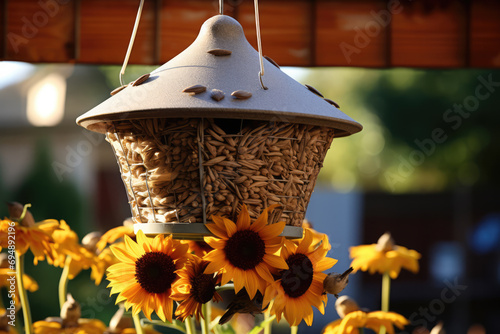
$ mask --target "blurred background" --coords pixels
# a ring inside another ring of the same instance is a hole
[[[318,56],[312,66],[268,53],[280,63],[295,66],[281,68],[298,82],[313,86],[340,105],[340,109],[363,125],[363,131],[350,137],[335,139],[327,156],[306,215],[316,230],[329,235],[332,246],[329,256],[339,260],[333,270],[343,272],[350,264],[348,249],[353,245],[375,243],[381,234],[390,230],[397,244],[419,251],[422,255],[420,272],[416,275],[405,271],[392,283],[391,309],[411,319],[408,333],[419,327],[430,328],[442,319],[449,333],[496,333],[500,332],[500,169],[500,100],[499,42],[485,47],[494,57],[482,66],[473,64],[475,53],[469,52],[465,63],[446,62],[446,55],[434,54],[428,64],[409,50],[406,57],[389,57],[390,63],[363,63],[357,55],[377,59],[367,48],[351,54],[354,63],[347,63],[348,57],[341,57],[344,63],[322,66]],[[63,219],[82,237],[90,231],[105,231],[122,223],[131,214],[113,151],[102,135],[90,132],[76,125],[75,119],[108,97],[110,91],[119,86],[118,77],[120,66],[101,64],[114,62],[95,60],[96,65],[70,64],[65,61],[37,61],[35,56],[31,62],[0,61],[0,202],[13,201],[32,204],[31,211],[37,221],[50,218]],[[82,304],[82,316],[98,318],[107,322],[114,312],[114,297],[110,298],[104,281],[98,288],[91,283],[88,270],[69,283],[69,289]],[[59,314],[56,293],[60,271],[42,263],[35,267],[29,265],[26,271],[39,281],[41,288],[30,296],[35,321]],[[358,272],[354,275],[345,293],[355,298],[361,306],[374,310],[379,309],[381,276]],[[444,17],[457,8],[465,13],[476,3],[499,8],[494,2],[465,2],[443,1],[434,7],[431,2],[423,1],[425,6],[415,13],[405,7],[406,19],[416,24],[423,24],[407,13],[424,18],[423,26],[435,15]],[[312,329],[301,326],[300,333],[317,333],[328,323],[338,318],[331,297],[325,316],[317,312]],[[129,81],[153,70],[157,65],[132,65],[127,68],[126,77]],[[373,1],[360,1],[356,16],[369,15]],[[460,27],[461,20],[442,18],[442,31],[450,21]],[[252,4],[231,2],[228,11],[235,10]],[[197,36],[195,31],[183,37],[187,45]],[[342,1],[323,2],[338,5],[339,10],[347,10]],[[263,1],[262,13],[276,1]],[[6,207],[0,205],[0,217],[8,216]],[[127,43],[116,52],[123,58]],[[2,59],[17,60],[6,51]],[[124,1],[135,10],[138,2]],[[343,29],[355,34],[355,25]],[[337,58],[343,52],[341,47],[334,50]],[[435,33],[426,35],[431,45]],[[125,21],[128,35],[132,22]],[[212,6],[204,11],[214,14]],[[448,33],[445,41],[454,40]]]

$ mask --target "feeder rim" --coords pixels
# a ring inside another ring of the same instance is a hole
[[[145,235],[150,236],[154,236],[160,234],[172,234],[173,238],[177,239],[196,240],[203,240],[203,236],[214,236],[203,223],[187,223],[171,222],[169,223],[134,223],[134,233],[137,234],[139,230],[142,230]],[[303,234],[303,228],[298,226],[293,226],[287,225],[279,236],[282,236],[291,239],[295,239],[302,238]]]
[[[215,119],[219,118],[228,119],[241,119],[270,121],[285,122],[310,125],[323,126],[335,129],[335,138],[348,136],[361,131],[364,127],[355,121],[335,119],[326,116],[301,113],[289,113],[284,111],[245,109],[238,109],[234,111],[226,109],[200,108],[175,108],[173,109],[156,109],[127,111],[119,113],[100,114],[93,116],[88,116],[82,115],[76,120],[77,124],[90,130],[101,133],[106,133],[107,129],[106,122],[125,120],[155,119],[162,118],[206,118]],[[241,117],[241,112],[245,117]],[[208,118],[207,114],[211,115]]]

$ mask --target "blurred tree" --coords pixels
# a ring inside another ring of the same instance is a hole
[[[468,70],[418,70],[397,69],[383,72],[372,87],[363,87],[362,91],[366,104],[370,106],[379,117],[390,135],[389,146],[401,146],[401,152],[396,156],[392,154],[386,157],[393,170],[406,168],[415,170],[406,181],[412,190],[432,190],[426,179],[431,180],[441,188],[454,186],[458,184],[467,186],[478,185],[499,186],[500,180],[497,171],[500,167],[500,158],[497,145],[500,144],[500,135],[497,130],[497,125],[500,121],[500,114],[498,110],[500,103],[500,71]],[[388,185],[387,180],[382,179],[382,184]]]
[[[337,188],[349,190],[356,186],[369,190],[383,190],[395,192],[414,191],[439,191],[458,185],[472,186],[477,185],[499,186],[500,177],[496,172],[500,166],[500,158],[497,147],[500,142],[500,134],[496,129],[500,116],[497,110],[500,103],[500,71],[468,70],[425,70],[397,69],[383,70],[326,68],[328,69],[311,69],[303,81],[315,86],[327,97],[337,101],[342,110],[365,126],[362,132],[346,139],[334,140],[320,177],[320,182],[332,184]]]
[[[31,170],[17,190],[13,192],[14,196],[8,200],[16,201],[22,203],[31,203],[32,207],[30,209],[34,216],[36,221],[47,219],[65,220],[80,237],[89,232],[95,227],[91,223],[88,205],[82,195],[71,181],[65,179],[59,181],[52,168],[51,164],[53,160],[48,141],[43,138],[37,142],[34,163]]]

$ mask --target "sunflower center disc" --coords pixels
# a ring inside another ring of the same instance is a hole
[[[265,244],[258,233],[250,230],[241,230],[233,234],[232,237],[227,240],[226,245],[224,249],[226,257],[232,265],[243,270],[253,269],[262,261],[265,254]]]
[[[202,274],[193,278],[191,282],[192,284],[191,293],[196,302],[204,304],[212,299],[215,291],[215,286],[213,276],[214,275]]]
[[[162,293],[168,290],[177,276],[174,272],[176,269],[171,257],[164,253],[158,252],[148,252],[136,261],[135,276],[141,287],[149,293]]]
[[[309,288],[313,279],[313,266],[311,261],[306,255],[299,253],[290,255],[286,261],[290,269],[282,271],[282,277],[281,284],[285,292],[289,297],[296,298],[302,296]]]

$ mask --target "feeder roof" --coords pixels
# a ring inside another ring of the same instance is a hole
[[[268,89],[263,89],[259,80],[259,54],[246,40],[241,25],[230,16],[218,15],[209,19],[204,23],[196,40],[183,52],[151,73],[147,81],[137,86],[130,85],[77,119],[78,124],[94,131],[106,132],[106,122],[127,119],[198,117],[265,120],[319,125],[337,129],[336,137],[349,135],[360,131],[362,126],[311,90],[292,79],[269,61],[264,60],[264,70],[263,82]],[[206,86],[206,91],[197,94],[182,92],[187,88],[195,85]],[[242,91],[251,93],[251,98],[239,99],[231,95],[234,91]],[[211,97],[213,89],[221,91],[225,97],[218,101]],[[230,50],[230,55],[216,55],[211,50]]]

